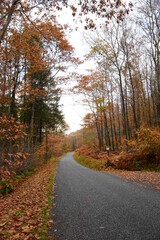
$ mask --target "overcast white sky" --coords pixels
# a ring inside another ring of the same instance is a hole
[[[81,97],[70,92],[62,94],[61,102],[60,103],[62,104],[62,108],[65,118],[66,121],[69,126],[70,129],[69,129],[68,133],[75,131],[81,128],[82,127],[83,119],[87,112],[88,112],[87,107],[83,105],[82,99],[82,95]],[[76,56],[81,60],[85,59],[84,58],[84,55],[87,53],[88,47],[83,38],[84,30],[83,26],[79,25],[78,26],[78,30],[73,30],[69,35],[69,40],[72,45],[75,49]],[[58,21],[62,24],[68,24],[76,28],[76,26],[74,22],[73,23],[72,15],[66,10],[62,12],[61,11],[59,12],[57,17]],[[71,67],[69,70],[70,72],[73,71],[83,74],[87,73],[86,69],[90,69],[94,68],[94,64],[90,61],[91,62],[85,62],[85,64],[82,64],[78,67],[76,69]],[[71,83],[67,85],[68,89],[72,87],[74,83]]]
[[[69,84],[67,84],[68,91],[64,91],[67,93],[62,94],[61,100],[60,102],[62,105],[63,112],[65,117],[65,119],[70,128],[68,132],[69,133],[81,128],[82,127],[83,119],[87,112],[89,111],[86,106],[85,107],[82,100],[82,96],[76,95],[68,90],[74,86],[74,82],[70,81],[72,82]],[[94,65],[93,64],[88,62],[79,67],[75,69],[73,69],[73,71],[75,70],[79,73],[84,74],[86,73],[86,69],[90,69],[94,68]],[[79,47],[78,48],[77,56],[82,54],[83,50],[82,47],[83,46]],[[75,39],[77,45],[78,40],[79,40],[76,34]],[[72,67],[70,70],[72,71]]]

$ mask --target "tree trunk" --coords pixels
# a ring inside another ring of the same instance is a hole
[[[104,118],[104,122],[105,136],[105,140],[106,146],[109,146],[110,148],[111,145],[109,131],[108,123],[106,113],[104,109],[103,114]]]
[[[4,36],[11,21],[13,13],[14,13],[15,7],[17,4],[19,0],[13,0],[11,5],[10,10],[8,13],[8,16],[6,22],[3,27],[1,31],[0,32],[0,45],[2,42],[2,40]]]
[[[122,83],[122,78],[120,69],[118,67],[119,81],[120,93],[121,97],[122,109],[123,123],[123,129],[126,139],[127,140],[128,140],[128,134],[127,125],[126,116],[125,103],[123,90]],[[127,145],[127,141],[126,142]]]

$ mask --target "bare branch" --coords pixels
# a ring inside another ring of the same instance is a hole
[[[15,6],[18,4],[19,0],[13,0],[10,11],[8,12],[8,16],[5,24],[4,25],[4,26],[1,31],[0,34],[0,45],[4,36],[11,21],[12,17],[13,14],[15,10]]]

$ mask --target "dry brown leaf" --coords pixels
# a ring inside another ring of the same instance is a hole
[[[0,227],[2,227],[9,221],[5,221],[7,222],[0,223]]]
[[[7,235],[4,234],[7,232],[12,235],[12,239],[21,239],[25,240],[38,239],[38,236],[35,232],[34,236],[32,233],[39,225],[40,227],[43,225],[43,221],[41,215],[42,210],[44,206],[47,206],[47,200],[48,183],[54,167],[54,163],[52,162],[43,166],[35,173],[31,176],[27,177],[24,181],[16,183],[14,187],[14,191],[10,195],[6,195],[5,197],[0,196],[0,232],[3,233],[5,239],[7,239]]]

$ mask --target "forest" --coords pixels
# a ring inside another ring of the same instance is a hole
[[[105,11],[106,3],[101,2],[96,9],[94,1],[88,5],[85,1],[76,7],[65,2],[61,3],[57,2],[53,3],[30,1],[26,3],[22,1],[2,1],[0,7],[1,11],[0,20],[1,24],[0,33],[0,79],[0,166],[1,180],[4,181],[21,172],[42,163],[53,154],[59,155],[66,151],[81,149],[82,153],[97,157],[106,153],[107,147],[114,158],[116,153],[120,157],[118,167],[131,169],[146,164],[154,163],[155,167],[159,168],[160,146],[160,25],[160,6],[158,0],[145,0],[134,5],[130,3],[125,5],[121,1],[114,5],[111,1],[107,4],[110,11]],[[97,68],[88,70],[88,74],[73,73],[73,76],[59,77],[58,73],[65,73],[70,65],[77,65],[82,63],[75,57],[74,48],[66,37],[69,26],[59,24],[53,9],[60,12],[64,6],[71,8],[73,18],[78,15],[80,22],[83,14],[84,27],[89,33],[85,40],[89,48],[84,61],[93,60]],[[84,104],[88,106],[89,112],[85,117],[82,129],[67,137],[65,133],[67,125],[59,102],[63,91],[63,83],[74,77],[76,83],[72,89],[72,93],[80,95]],[[94,18],[89,18],[88,13],[94,14]],[[98,17],[103,21],[96,24]]]
[[[34,166],[35,159],[38,158],[43,161],[49,155],[51,150],[48,142],[52,142],[60,144],[61,140],[60,136],[66,127],[64,117],[59,105],[61,94],[60,84],[56,79],[57,73],[66,69],[69,63],[74,63],[73,48],[69,43],[65,36],[64,27],[58,23],[51,12],[48,19],[49,10],[46,5],[36,5],[36,1],[31,3],[22,3],[19,1],[13,1],[12,5],[13,9],[10,9],[11,5],[10,1],[3,1],[1,4],[1,13],[0,18],[2,29],[1,27],[0,63],[1,61],[0,70],[0,144],[0,170],[2,180],[8,179],[18,172]],[[9,16],[10,20],[8,27],[5,25],[9,20]],[[12,13],[13,10],[13,14],[12,18],[8,15]],[[8,28],[3,36],[5,27]],[[36,20],[32,20],[32,13]],[[36,9],[36,13],[32,12]]]
[[[52,188],[50,183],[50,194],[44,200],[38,187],[40,180],[45,193],[49,180],[53,184],[58,158],[68,152],[75,151],[75,158],[84,163],[84,158],[89,157],[89,162],[86,166],[97,164],[97,169],[111,169],[160,171],[160,0],[131,1],[126,3],[120,0],[113,1],[93,0],[89,1],[85,0],[75,2],[69,1],[25,0],[1,0],[0,7],[0,195],[0,208],[4,203],[8,204],[6,209],[11,207],[13,195],[6,202],[3,196],[12,192],[24,178],[29,176],[30,185],[24,182],[24,186],[30,195],[32,188],[27,187],[33,185],[31,174],[35,174],[36,178],[31,205],[35,207],[34,202],[35,195],[40,204],[34,212],[40,215],[45,200],[45,216],[47,216],[48,200],[51,196]],[[0,235],[5,239],[48,239],[38,237],[41,233],[45,220],[49,226],[49,218],[41,220],[34,225],[30,222],[31,212],[24,201],[25,210],[20,208],[14,211],[12,221],[9,222],[7,212],[0,211]],[[74,21],[84,25],[84,40],[89,48],[82,62],[93,61],[96,67],[81,73],[74,72],[68,75],[69,68],[81,65],[82,63],[76,55],[74,47],[70,42],[68,33],[72,31],[72,26],[58,23],[57,14],[65,8],[69,11]],[[71,81],[75,83],[69,93],[80,97],[84,105],[88,107],[88,112],[84,118],[82,128],[73,133],[67,134],[68,124],[65,120],[60,101],[64,90],[63,86]],[[27,224],[21,230],[18,221],[22,223],[23,210],[28,213]],[[24,199],[30,197],[22,190],[20,198]],[[33,233],[37,226],[39,226],[39,232]],[[15,195],[15,202],[17,205],[17,195]],[[13,226],[14,219],[18,225]]]
[[[77,139],[73,137],[74,146],[82,145],[81,150],[83,154],[89,155],[98,158],[99,153],[101,157],[101,152],[106,152],[106,147],[110,149],[110,152],[120,155],[118,163],[116,163],[116,167],[124,169],[136,170],[146,168],[150,165],[154,168],[159,168],[160,150],[160,132],[159,128],[160,124],[160,8],[159,1],[154,1],[149,0],[139,2],[134,8],[134,12],[127,15],[120,22],[115,19],[110,20],[109,24],[96,29],[95,33],[85,38],[89,47],[89,51],[86,55],[86,59],[92,59],[96,64],[96,69],[89,69],[88,74],[76,76],[77,80],[77,84],[73,90],[75,94],[81,94],[84,104],[88,106],[89,111],[84,120],[83,130],[76,133]],[[115,154],[112,157],[114,163]]]

